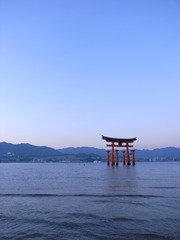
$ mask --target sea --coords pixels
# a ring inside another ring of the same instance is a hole
[[[120,162],[119,166],[107,166],[106,163],[0,163],[0,239],[34,239],[91,240],[128,240],[150,240],[152,239],[175,240],[180,240],[180,162],[137,162],[135,166],[123,166]]]

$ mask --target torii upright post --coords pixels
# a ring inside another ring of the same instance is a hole
[[[127,164],[126,163],[125,156],[125,151],[122,151],[123,155],[123,165]]]
[[[114,142],[112,142],[112,146],[111,144],[112,147],[111,158],[111,165],[114,166]]]
[[[132,152],[132,162],[134,166],[135,164],[135,150],[131,150]]]
[[[102,139],[106,141],[107,142],[106,146],[112,148],[111,155],[111,164],[113,167],[114,163],[114,151],[116,151],[116,165],[118,165],[118,150],[114,148],[118,147],[122,147],[126,149],[126,150],[127,151],[123,150],[123,164],[125,165],[127,161],[127,165],[128,165],[132,164],[130,163],[131,161],[134,166],[135,164],[135,150],[132,150],[132,159],[130,159],[129,148],[132,147],[133,147],[133,142],[138,139],[134,138],[114,138],[110,137],[102,136]],[[109,158],[110,151],[108,150],[107,154],[108,160],[108,166],[110,161]]]
[[[110,151],[108,149],[107,154],[107,165],[111,164],[110,163],[110,156],[109,158]]]
[[[128,147],[129,147],[128,142],[126,142],[126,149],[127,161],[127,165],[130,165],[130,159]]]
[[[118,166],[118,151],[120,150],[115,150],[116,152],[116,166]]]

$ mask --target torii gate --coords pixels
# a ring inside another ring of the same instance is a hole
[[[116,165],[118,165],[118,150],[113,149],[116,147],[123,147],[127,149],[125,150],[123,150],[123,163],[125,166],[127,162],[127,165],[130,165],[131,163],[130,164],[131,160],[133,165],[135,165],[135,150],[131,150],[132,154],[132,159],[130,159],[129,147],[133,147],[133,142],[138,139],[136,138],[117,138],[107,137],[102,135],[102,139],[106,141],[107,142],[106,146],[108,147],[112,147],[111,156],[111,163],[112,167],[115,163],[115,161],[116,159]],[[109,165],[110,163],[110,150],[108,150],[107,153],[107,165]],[[116,158],[115,160],[114,158],[114,150],[116,153]],[[108,144],[109,143],[111,144]]]

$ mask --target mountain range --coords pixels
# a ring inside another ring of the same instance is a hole
[[[106,162],[106,156],[107,154],[105,149],[101,149],[92,147],[78,147],[76,148],[72,147],[60,149],[55,149],[45,146],[40,146],[42,147],[32,145],[27,143],[15,144],[8,143],[4,142],[0,142],[0,160],[4,162],[7,158],[12,160],[17,158],[24,159],[24,157],[28,161],[33,158],[44,158],[53,159],[53,161],[61,161],[67,159],[74,159],[79,160],[77,159],[92,161],[96,159],[99,159]],[[180,148],[170,147],[164,148],[159,148],[151,150],[142,150],[136,149],[135,154],[136,160],[180,160]],[[122,152],[120,149],[119,154],[120,158],[122,156]]]
[[[0,145],[0,156],[37,156],[55,156],[60,155],[60,152],[52,148],[44,146],[41,147],[32,145],[27,143],[15,144],[8,143],[4,142],[1,142]]]
[[[165,148],[157,148],[152,150],[142,149],[144,150],[135,149],[135,152],[136,158],[140,159],[144,159],[161,158],[175,158],[180,159],[180,148],[172,147],[167,147]],[[90,147],[76,147],[78,148],[68,147],[70,148],[58,149],[58,150],[60,153],[65,154],[79,154],[83,153],[88,154],[94,154],[98,155],[102,157],[106,157],[107,154],[105,149],[102,149]],[[122,151],[120,149],[119,153],[121,157],[122,155]]]

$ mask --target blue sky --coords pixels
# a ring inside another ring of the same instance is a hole
[[[105,143],[101,138],[101,134],[113,137],[138,137],[134,148],[149,149],[171,146],[180,147],[180,0],[174,0],[37,0],[0,0],[0,142],[22,143],[26,142],[36,145],[45,145],[55,148],[86,146],[105,148]]]

